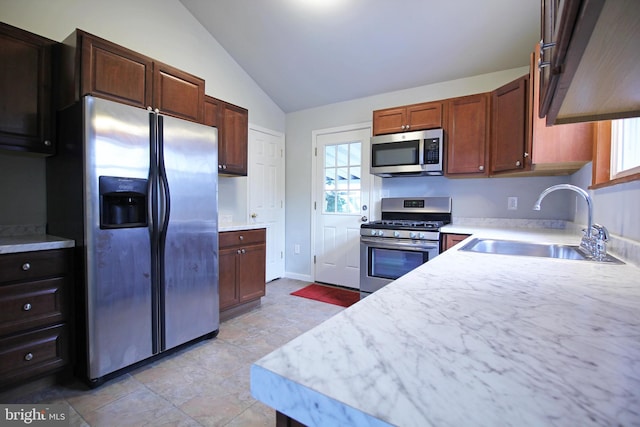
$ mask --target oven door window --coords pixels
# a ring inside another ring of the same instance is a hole
[[[411,165],[416,165],[420,164],[420,140],[410,140],[412,141],[372,144],[372,167],[396,166]]]
[[[375,277],[394,280],[416,268],[429,260],[429,253],[426,251],[411,251],[399,249],[390,249],[371,247],[369,249],[369,269],[368,273],[370,277]]]

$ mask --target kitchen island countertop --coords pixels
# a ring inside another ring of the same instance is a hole
[[[426,426],[640,425],[640,268],[628,263],[623,265],[570,260],[463,252],[460,244],[252,364],[251,385],[253,397],[308,426]],[[506,238],[550,243],[577,244],[581,236],[564,230],[500,230],[476,229],[473,237]]]

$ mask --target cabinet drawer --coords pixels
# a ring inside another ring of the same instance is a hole
[[[0,335],[13,333],[39,326],[44,326],[62,322],[64,318],[65,307],[64,306],[65,278],[55,278],[44,280],[10,285],[0,286]]]
[[[17,253],[0,255],[0,271],[2,276],[0,281],[7,282],[59,275],[64,275],[67,271],[67,259],[65,255],[65,250],[48,250],[44,251],[38,251]]]
[[[219,235],[219,247],[225,247],[261,243],[265,243],[266,229],[256,229],[254,230],[233,231],[225,232],[221,232]]]
[[[64,366],[68,360],[68,335],[66,325],[59,325],[37,331],[0,340],[0,384],[5,384],[30,377],[39,374],[55,370]]]

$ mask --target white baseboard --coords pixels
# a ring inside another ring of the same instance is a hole
[[[309,275],[289,272],[285,272],[285,276],[284,277],[288,278],[293,279],[310,282],[313,282],[313,278]]]

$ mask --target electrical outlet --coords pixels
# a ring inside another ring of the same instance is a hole
[[[518,202],[518,197],[512,196],[510,197],[508,197],[508,207],[507,205],[508,210],[517,210]]]
[[[300,254],[300,246],[299,244],[295,244],[294,247],[294,254]]]

